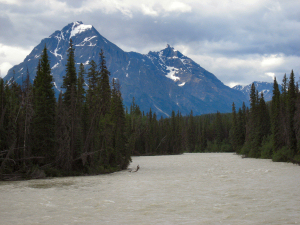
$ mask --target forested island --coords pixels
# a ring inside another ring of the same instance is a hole
[[[181,154],[185,152],[236,152],[244,157],[267,158],[277,161],[300,163],[300,97],[299,88],[292,70],[289,79],[285,74],[281,91],[275,78],[274,82],[272,102],[265,102],[263,94],[258,92],[252,84],[250,99],[250,109],[245,104],[237,110],[233,102],[232,113],[223,114],[219,113],[198,116],[194,116],[192,110],[189,115],[183,115],[179,112],[173,112],[170,118],[159,118],[150,110],[143,113],[133,99],[131,107],[124,109],[119,82],[114,78],[111,85],[103,51],[100,52],[100,60],[98,64],[92,60],[89,64],[87,71],[82,62],[77,74],[75,65],[73,44],[71,38],[68,53],[68,59],[62,87],[65,91],[56,99],[54,93],[54,85],[46,45],[38,63],[36,76],[32,84],[28,73],[22,84],[17,84],[13,79],[6,83],[0,77],[0,180],[7,180],[26,179],[59,176],[102,174],[126,169],[131,161],[131,155],[142,155]],[[86,76],[89,82],[83,81]]]

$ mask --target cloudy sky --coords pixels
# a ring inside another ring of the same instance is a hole
[[[229,86],[236,84],[248,84],[254,81],[265,81],[272,82],[275,75],[280,82],[285,73],[289,74],[293,68],[298,81],[300,74],[300,0],[294,0],[156,0],[54,0],[0,0],[0,66],[2,78],[12,66],[20,63],[42,39],[49,36],[56,30],[60,30],[69,23],[77,21],[92,25],[106,38],[124,50],[145,53],[162,50],[167,43],[194,60],[207,70],[213,73],[224,83]]]

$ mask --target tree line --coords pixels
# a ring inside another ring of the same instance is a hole
[[[100,60],[98,64],[92,60],[89,64],[87,72],[82,62],[77,73],[75,65],[73,44],[70,39],[66,69],[62,87],[65,93],[60,93],[58,99],[55,98],[53,81],[46,45],[41,55],[33,83],[30,82],[28,69],[26,79],[20,86],[13,80],[8,83],[0,80],[0,179],[21,179],[42,177],[106,173],[126,169],[130,162],[132,155],[147,155],[180,154],[187,152],[235,152],[245,157],[270,158],[276,161],[300,162],[300,95],[293,71],[288,79],[285,74],[281,91],[275,78],[274,82],[272,102],[265,103],[263,93],[259,93],[252,84],[250,96],[250,108],[244,105],[237,110],[233,102],[232,113],[219,113],[194,116],[192,110],[189,115],[183,115],[179,112],[172,111],[170,118],[159,118],[151,109],[146,113],[141,111],[133,98],[130,108],[124,109],[120,88],[119,80],[113,79],[111,85],[103,51],[99,52]]]
[[[130,109],[126,113],[127,128],[128,130],[128,145],[131,150],[131,155],[154,155],[177,154],[181,154],[185,152],[233,152],[229,139],[229,135],[231,127],[231,113],[224,114],[219,113],[198,116],[194,116],[192,110],[189,115],[184,116],[179,112],[172,111],[171,118],[165,118],[162,117],[158,119],[155,113],[152,113],[151,108],[148,113],[141,112],[138,105],[134,104],[134,99]]]
[[[222,114],[221,113],[193,116],[193,112],[186,116],[182,116],[179,112],[172,112],[171,118],[162,118],[158,119],[151,111],[145,115],[140,111],[138,106],[133,102],[129,113],[126,114],[129,144],[133,154],[149,155],[154,154],[177,154],[185,152],[236,152],[244,157],[267,158],[277,161],[300,163],[300,96],[298,84],[295,80],[294,72],[292,71],[288,79],[285,74],[282,85],[282,90],[280,90],[276,78],[274,80],[272,101],[266,103],[264,99],[263,93],[258,93],[253,82],[251,87],[250,98],[250,107],[246,107],[245,102],[237,111],[234,102],[232,106],[232,113]]]
[[[250,108],[246,114],[246,119],[239,116],[240,112],[237,114],[234,107],[232,111],[233,119],[231,133],[231,142],[234,149],[237,153],[241,153],[247,157],[264,158],[270,158],[274,161],[285,161],[294,162],[299,164],[300,160],[300,96],[298,84],[295,80],[295,76],[292,69],[289,79],[285,73],[282,83],[282,88],[280,91],[276,78],[274,79],[272,100],[266,104],[264,100],[263,93],[259,94],[252,83],[250,97]],[[241,129],[242,122],[245,129]]]
[[[110,73],[107,69],[104,53],[101,49],[99,66],[92,60],[89,64],[89,68],[87,72],[81,62],[77,75],[75,64],[73,43],[70,39],[70,45],[67,51],[68,56],[63,84],[64,93],[61,92],[58,99],[55,98],[53,80],[46,45],[44,48],[39,61],[35,78],[32,84],[27,70],[26,80],[20,85],[13,80],[5,83],[3,79],[0,80],[0,179],[14,179],[35,178],[49,176],[57,176],[87,174],[95,174],[111,172],[127,168],[131,160],[130,154],[126,145],[125,126],[126,121],[119,83],[115,79],[110,85],[109,78]],[[84,81],[87,76],[87,85]]]

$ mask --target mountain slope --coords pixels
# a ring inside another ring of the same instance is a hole
[[[32,80],[34,79],[39,58],[45,44],[48,48],[53,76],[55,80],[56,93],[60,93],[67,60],[67,50],[69,46],[69,40],[72,38],[75,51],[75,59],[77,67],[77,72],[80,62],[85,65],[86,71],[89,68],[88,63],[93,59],[97,64],[99,61],[99,53],[102,48],[106,58],[107,66],[111,74],[111,79],[116,78],[120,80],[122,94],[125,106],[129,107],[134,96],[136,102],[141,108],[141,110],[148,111],[150,107],[159,115],[167,116],[171,115],[172,110],[179,110],[183,115],[188,114],[192,109],[195,114],[213,113],[217,111],[224,112],[230,112],[232,103],[235,102],[237,106],[241,106],[242,102],[248,100],[238,91],[230,88],[226,86],[211,73],[207,71],[194,61],[168,45],[166,48],[158,52],[150,52],[147,54],[142,54],[134,52],[125,52],[117,46],[106,39],[91,25],[85,25],[81,22],[70,23],[60,31],[56,31],[47,38],[43,39],[40,44],[35,47],[22,63],[13,67],[4,79],[9,80],[14,76],[16,81],[20,83],[25,79],[27,67]]]
[[[264,97],[265,101],[270,101],[272,100],[273,90],[273,83],[267,82],[263,82],[255,81],[253,82],[255,86],[259,93],[263,92]],[[237,85],[232,88],[239,91],[240,91],[245,95],[248,100],[250,99],[250,92],[252,83],[248,85],[244,85],[246,86],[241,85]],[[279,90],[281,90],[281,85],[279,85]]]

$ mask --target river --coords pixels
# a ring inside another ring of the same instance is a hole
[[[130,167],[140,166],[139,172],[133,173],[123,171],[105,175],[59,178],[23,181],[0,182],[0,224],[52,224],[162,224],[240,224],[293,224],[300,223],[300,167],[290,163],[276,163],[269,160],[244,158],[231,153],[188,153],[183,155],[134,157]]]

